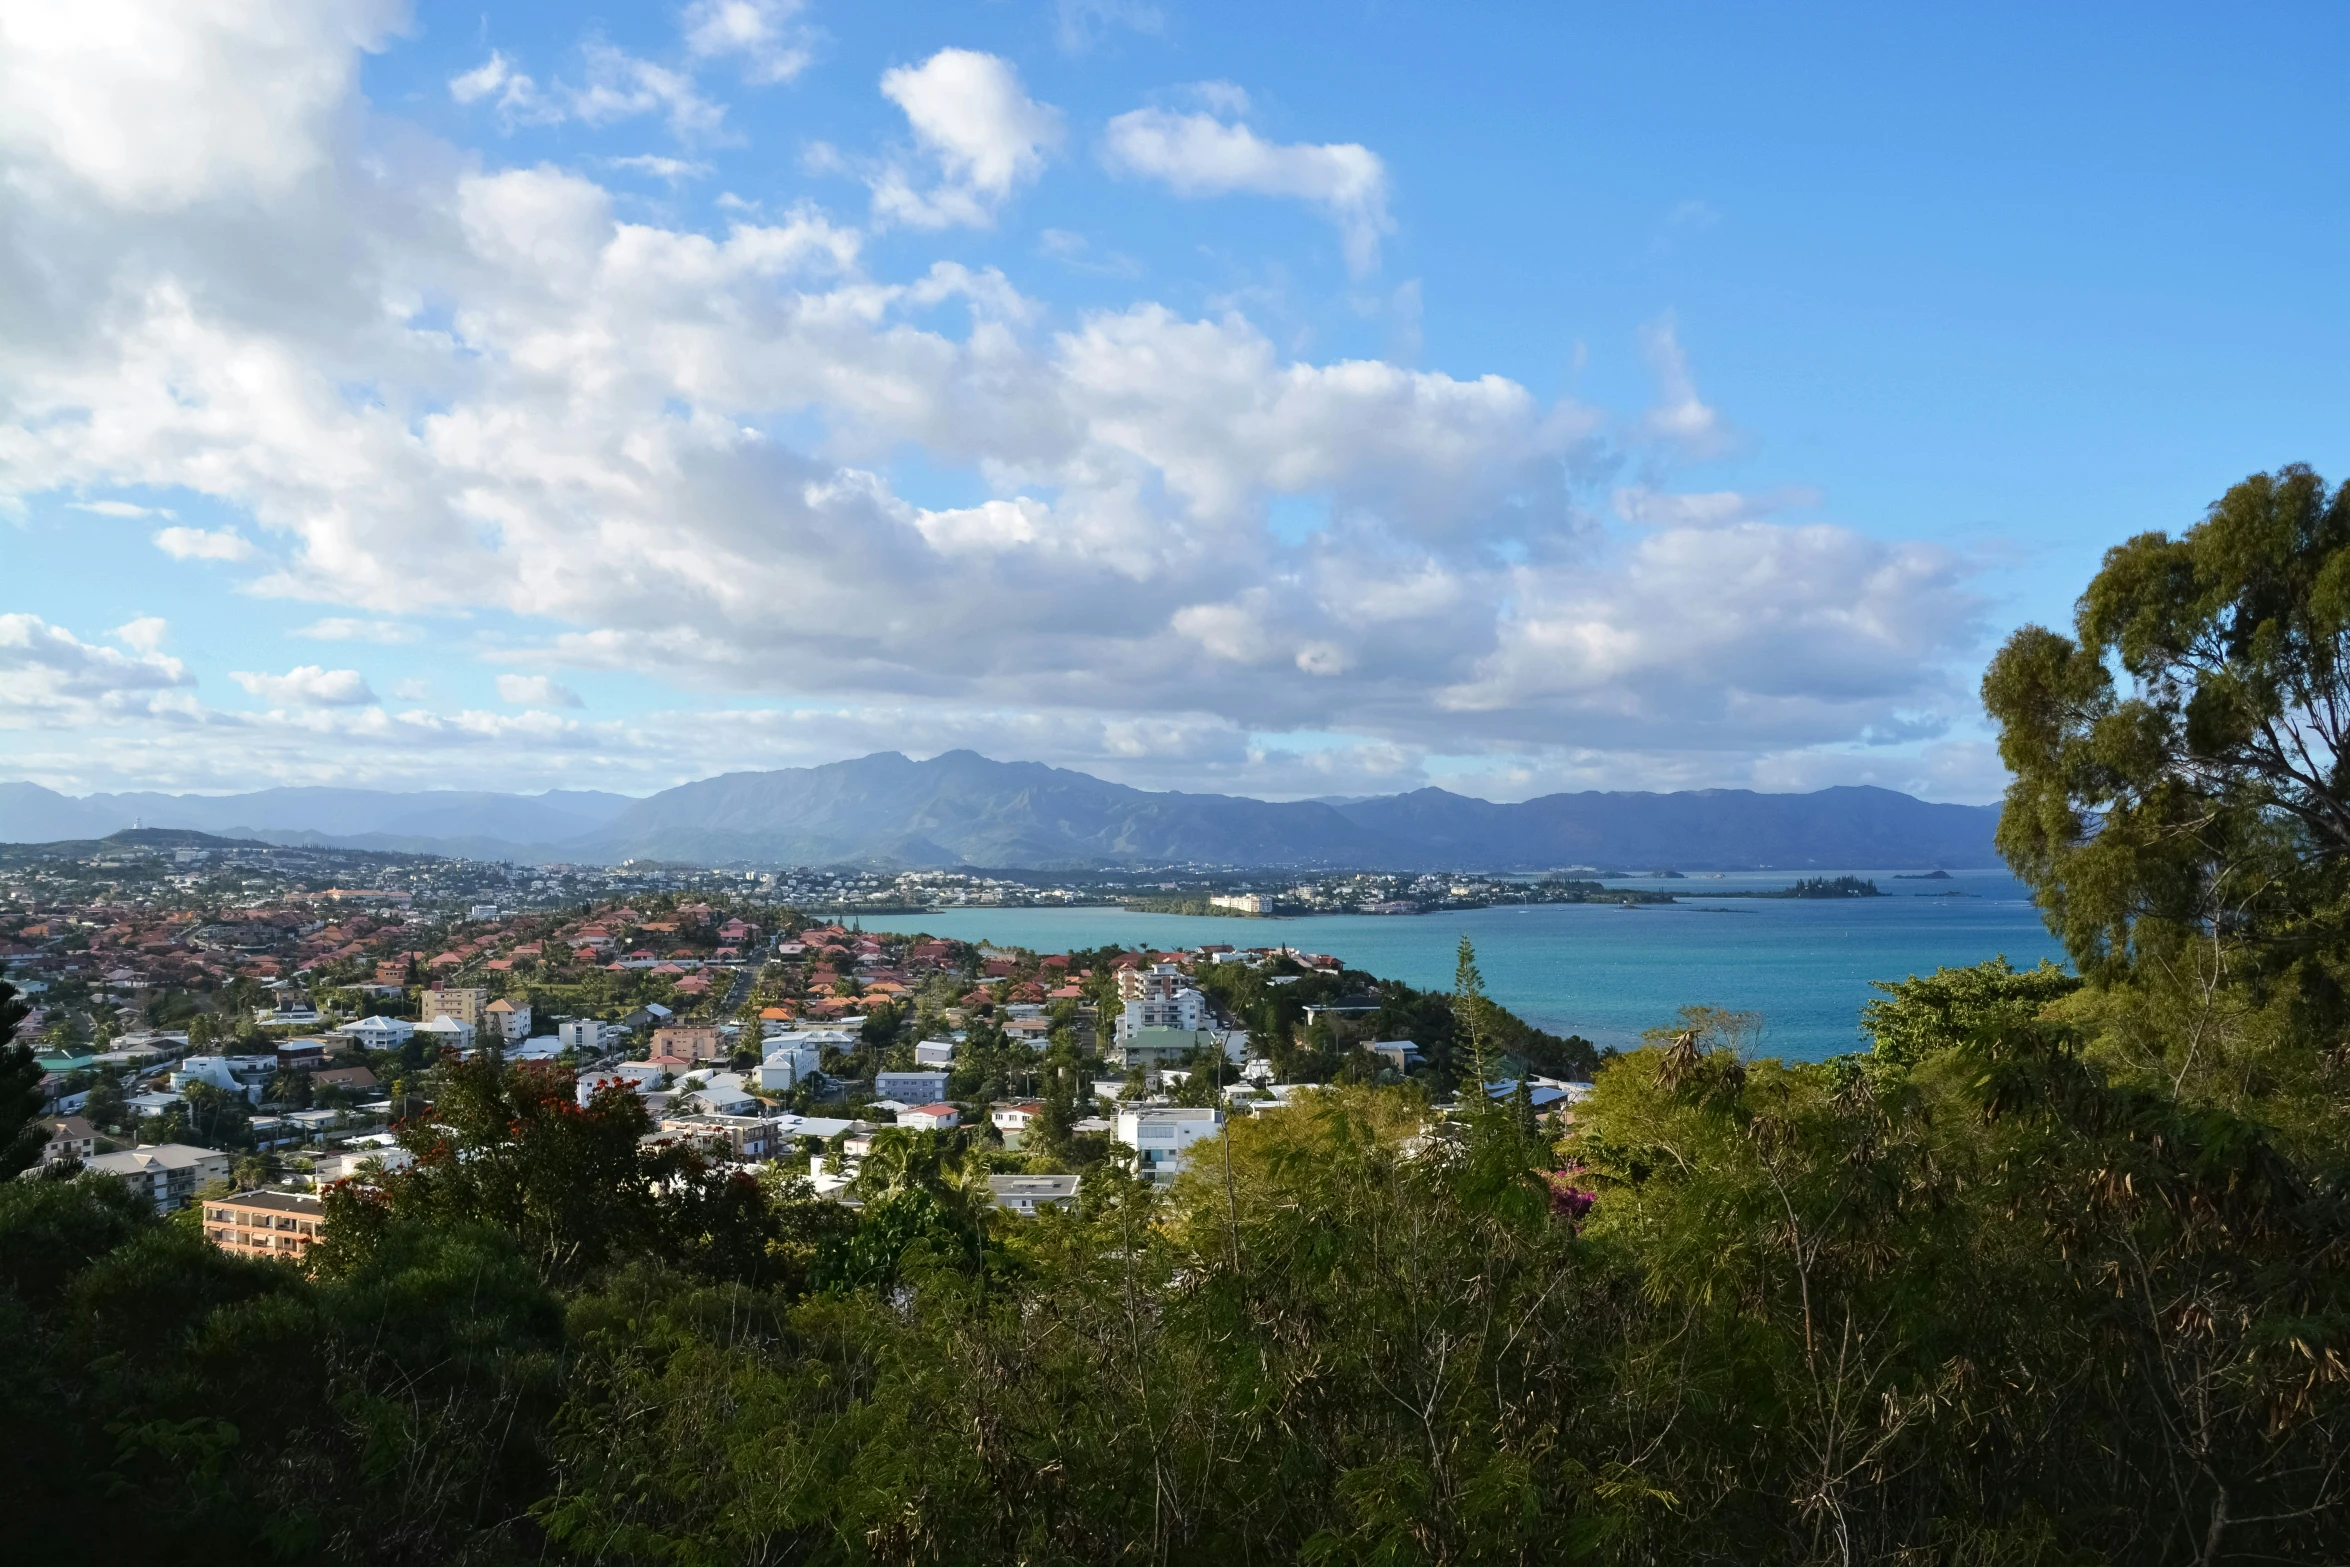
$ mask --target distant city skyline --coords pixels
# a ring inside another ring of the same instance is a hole
[[[1283,798],[1445,789],[1509,801],[1561,790],[1879,786],[1977,804],[2003,782],[1973,691],[1988,652],[2023,620],[2063,623],[2103,550],[2138,531],[2181,528],[2245,473],[2299,460],[2346,478],[2345,141],[2332,83],[2350,26],[2337,7],[1896,13],[1866,8],[1182,4],[1120,0],[847,7],[834,0],[712,0],[620,6],[0,2],[0,775],[66,791],[234,791],[281,785],[646,792],[722,772],[965,747],[1136,785]]]

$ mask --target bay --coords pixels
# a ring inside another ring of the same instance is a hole
[[[1610,885],[1674,892],[1682,900],[1674,906],[1562,905],[1489,907],[1411,916],[1320,915],[1277,919],[1140,914],[1113,908],[969,909],[874,917],[869,926],[1050,951],[1118,945],[1170,950],[1212,943],[1292,947],[1335,955],[1354,967],[1427,989],[1449,990],[1459,938],[1471,938],[1492,997],[1537,1026],[1621,1047],[1635,1045],[1644,1029],[1671,1023],[1679,1007],[1696,1002],[1761,1014],[1760,1053],[1815,1060],[1864,1046],[1857,1022],[1871,983],[2004,956],[2021,968],[2064,957],[2020,883],[2003,871],[1954,872],[1948,881],[1896,880],[1890,871],[1839,872],[1873,878],[1887,897],[1834,900],[1752,899],[1720,894],[1786,888],[1789,874],[1750,873],[1667,881],[1633,877]]]

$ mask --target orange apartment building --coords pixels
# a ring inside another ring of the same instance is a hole
[[[203,1232],[217,1246],[236,1255],[265,1256],[301,1263],[323,1232],[323,1205],[319,1198],[310,1194],[269,1191],[250,1191],[204,1201]]]

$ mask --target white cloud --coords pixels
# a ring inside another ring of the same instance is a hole
[[[536,646],[503,645],[499,667],[632,669],[699,694],[663,721],[606,725],[547,711],[420,716],[277,697],[272,713],[210,711],[121,649],[84,649],[147,695],[80,740],[61,730],[41,765],[63,771],[74,744],[117,765],[300,777],[340,768],[499,782],[490,736],[525,735],[647,786],[708,768],[709,705],[785,704],[772,719],[724,719],[748,761],[954,744],[1109,768],[1137,781],[1344,793],[1356,762],[1303,762],[1252,737],[1310,730],[1349,737],[1334,755],[1491,757],[1512,787],[1609,777],[1728,783],[1770,758],[1858,745],[1884,757],[1973,711],[1953,668],[1975,636],[1964,562],[1826,525],[1792,527],[1757,497],[1675,497],[1630,487],[1603,521],[1621,471],[1686,449],[1685,431],[1545,401],[1509,378],[1297,356],[1237,311],[1202,318],[1147,301],[1053,321],[1001,274],[947,262],[879,276],[853,231],[807,209],[707,230],[627,219],[611,191],[572,169],[488,165],[369,116],[349,88],[351,46],[329,40],[294,76],[345,81],[344,96],[292,127],[313,137],[308,173],[274,191],[245,174],[191,177],[177,210],[130,207],[62,178],[43,144],[0,140],[1,470],[24,496],[197,493],[246,523],[156,536],[184,558],[255,559],[257,528],[271,535],[260,591],[316,604],[315,638],[372,641],[386,611],[526,614]],[[999,138],[940,112],[938,177],[984,214],[1034,176],[1051,144],[1037,128]],[[901,496],[891,466],[906,452],[970,494]],[[1267,526],[1275,505],[1310,506],[1328,522],[1298,543]],[[212,749],[153,746],[158,724],[193,725]]]
[[[0,8],[0,152],[12,153],[19,191],[61,178],[118,207],[168,211],[209,196],[247,192],[267,199],[325,163],[337,120],[347,111],[360,51],[379,48],[405,16],[403,0],[317,0],[265,7],[250,0],[179,0],[157,5],[134,0],[81,0],[59,5],[32,1]]]
[[[101,500],[93,502],[73,502],[73,509],[108,518],[129,519],[153,516],[171,518],[177,516],[171,509],[148,507],[116,500]]]
[[[1161,181],[1181,197],[1203,197],[1245,193],[1301,200],[1320,209],[1338,228],[1349,267],[1359,275],[1377,267],[1380,238],[1394,227],[1387,211],[1388,183],[1383,160],[1361,144],[1277,144],[1261,138],[1247,125],[1211,112],[1182,113],[1148,107],[1117,116],[1108,125],[1102,154],[1111,171]],[[1246,104],[1228,89],[1217,95],[1229,113]]]
[[[638,57],[598,39],[583,44],[584,80],[575,84],[558,81],[547,89],[496,50],[482,64],[449,80],[450,95],[460,104],[490,103],[504,125],[555,124],[571,118],[595,127],[658,112],[665,118],[672,134],[683,140],[717,140],[723,137],[723,107],[702,95],[690,74]]]
[[[160,617],[147,616],[136,618],[115,629],[111,635],[138,654],[151,655],[158,651],[168,631],[168,622]]]
[[[131,654],[80,641],[69,631],[28,613],[0,614],[0,727],[15,729],[38,727],[70,728],[82,724],[137,717],[173,719],[186,713],[189,701],[179,693],[196,682],[181,662],[134,643]],[[134,622],[123,630],[145,632],[145,622]]]
[[[299,666],[281,675],[252,672],[233,672],[231,678],[251,694],[278,707],[345,707],[370,705],[377,699],[365,679],[356,670],[328,670],[318,665]]]
[[[790,81],[803,72],[812,57],[812,32],[796,20],[803,8],[802,0],[693,0],[684,13],[682,24],[688,52],[696,58],[740,57],[748,80],[765,84]]]
[[[495,680],[500,700],[512,705],[546,708],[556,707],[577,708],[585,705],[577,693],[555,682],[551,677],[502,674]]]
[[[1165,31],[1165,15],[1158,6],[1145,0],[1057,0],[1055,37],[1060,49],[1069,54],[1082,54],[1102,43],[1113,30],[1121,28],[1156,37]]]
[[[655,155],[636,155],[608,159],[611,166],[642,173],[661,179],[674,186],[687,179],[704,177],[713,172],[710,164]]]
[[[588,125],[600,125],[649,113],[663,113],[673,134],[684,140],[716,138],[723,130],[723,107],[701,96],[689,74],[669,69],[602,42],[591,41],[583,47],[587,68],[585,84],[568,92],[571,114]]]
[[[565,117],[562,109],[548,98],[530,75],[517,70],[503,53],[495,50],[482,64],[449,80],[451,98],[465,106],[489,100],[505,124],[555,123]]]
[[[233,562],[251,559],[256,553],[253,545],[233,529],[206,530],[182,526],[163,528],[153,535],[154,545],[175,559]]]
[[[1658,382],[1659,401],[1642,419],[1641,432],[1650,439],[1672,444],[1692,458],[1720,457],[1733,445],[1734,433],[1718,412],[1700,398],[1686,355],[1678,341],[1676,321],[1669,315],[1644,331],[1642,349]]]
[[[326,617],[293,631],[292,635],[309,639],[331,641],[359,641],[382,644],[397,644],[416,641],[416,628],[394,621],[345,617]]]
[[[905,113],[919,146],[938,165],[939,180],[925,189],[916,189],[909,171],[893,164],[872,182],[875,216],[917,228],[991,225],[997,211],[1018,188],[1036,180],[1063,137],[1060,111],[1028,98],[1015,66],[997,56],[953,47],[937,52],[919,66],[891,68],[881,77],[881,91]]]

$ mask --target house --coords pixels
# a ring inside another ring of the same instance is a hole
[[[660,1137],[686,1140],[736,1162],[756,1162],[774,1157],[780,1147],[781,1125],[775,1119],[756,1116],[701,1110],[663,1115],[660,1121]]]
[[[1365,1047],[1372,1053],[1379,1056],[1398,1072],[1408,1071],[1411,1066],[1421,1064],[1422,1052],[1415,1042],[1407,1040],[1374,1042]]]
[[[285,1040],[276,1047],[276,1064],[280,1071],[312,1070],[323,1065],[326,1057],[326,1041],[314,1038]]]
[[[1029,1101],[1010,1104],[998,1104],[990,1110],[990,1121],[1000,1132],[1007,1148],[1017,1149],[1030,1128],[1042,1114],[1043,1107],[1040,1103]]]
[[[40,1159],[42,1167],[70,1161],[87,1162],[95,1153],[95,1129],[80,1116],[68,1115],[38,1122],[46,1137]]]
[[[484,988],[465,988],[445,989],[433,988],[420,993],[420,1019],[425,1025],[442,1018],[452,1019],[465,1026],[469,1033],[480,1030],[483,1011],[488,1004],[488,991]]]
[[[313,1159],[313,1180],[321,1186],[340,1180],[355,1178],[369,1161],[379,1161],[386,1172],[395,1172],[413,1167],[415,1157],[406,1149],[396,1146],[363,1146],[355,1144],[340,1151],[318,1153]]]
[[[430,1018],[416,1029],[414,1036],[430,1046],[463,1054],[471,1050],[475,1037],[475,1027],[448,1014]]]
[[[189,1056],[169,1073],[167,1083],[173,1094],[182,1094],[191,1083],[202,1082],[228,1093],[244,1095],[250,1103],[258,1104],[265,1085],[276,1073],[276,1056]]]
[[[946,1092],[949,1072],[934,1068],[922,1068],[914,1070],[883,1071],[876,1074],[874,1090],[878,1096],[919,1105],[941,1100]]]
[[[1115,1140],[1135,1152],[1137,1174],[1160,1185],[1171,1184],[1191,1144],[1221,1134],[1225,1116],[1220,1109],[1185,1107],[1140,1107],[1122,1110],[1115,1121]]]
[[[415,1024],[403,1019],[384,1017],[366,1017],[342,1024],[333,1031],[365,1049],[390,1050],[405,1044],[415,1031]]]
[[[1024,1216],[1032,1216],[1040,1210],[1073,1203],[1077,1197],[1081,1177],[1073,1174],[1041,1175],[999,1174],[988,1176],[990,1192],[996,1206]]]
[[[1213,1049],[1222,1041],[1218,1032],[1211,1030],[1185,1030],[1153,1027],[1120,1032],[1107,1057],[1114,1065],[1156,1067],[1180,1064],[1196,1050]]]
[[[758,1085],[763,1092],[790,1092],[809,1079],[820,1075],[821,1051],[804,1045],[778,1045],[771,1039],[758,1071]]]
[[[255,1010],[255,1020],[263,1026],[314,1027],[320,1020],[320,1014],[306,995],[295,991],[284,991],[277,996],[272,1006]]]
[[[950,1039],[929,1039],[918,1042],[915,1047],[915,1059],[917,1067],[949,1067],[953,1061],[957,1046],[955,1041]]]
[[[174,1143],[140,1146],[127,1150],[95,1155],[85,1161],[85,1172],[117,1176],[137,1195],[151,1198],[157,1213],[169,1213],[187,1205],[202,1186],[229,1178],[230,1155],[224,1152]]]
[[[283,1261],[300,1263],[324,1232],[323,1202],[319,1197],[306,1193],[251,1191],[205,1202],[202,1227],[207,1238],[223,1250],[245,1256],[266,1256]]]
[[[897,1118],[897,1125],[925,1131],[941,1131],[951,1129],[959,1124],[960,1113],[957,1106],[941,1102],[925,1104],[901,1112]]]
[[[1041,1051],[1049,1046],[1052,1027],[1050,1021],[1040,1016],[1024,1017],[1013,1016],[1003,1024],[1003,1031],[1007,1037],[1028,1044],[1031,1048]]]
[[[704,1111],[724,1115],[742,1115],[757,1109],[757,1101],[745,1088],[743,1074],[731,1072],[720,1072],[685,1079],[682,1086],[687,1090],[685,1097]]]
[[[654,1030],[652,1045],[652,1054],[676,1056],[695,1061],[715,1060],[722,1052],[720,1031],[715,1023],[702,1024],[667,1024]]]
[[[532,1010],[528,1004],[519,1004],[502,998],[483,1007],[479,1027],[480,1032],[500,1042],[511,1045],[528,1038],[532,1019]]]
[[[363,1066],[319,1070],[311,1074],[313,1089],[347,1089],[355,1092],[376,1089],[380,1084],[370,1069]]]

